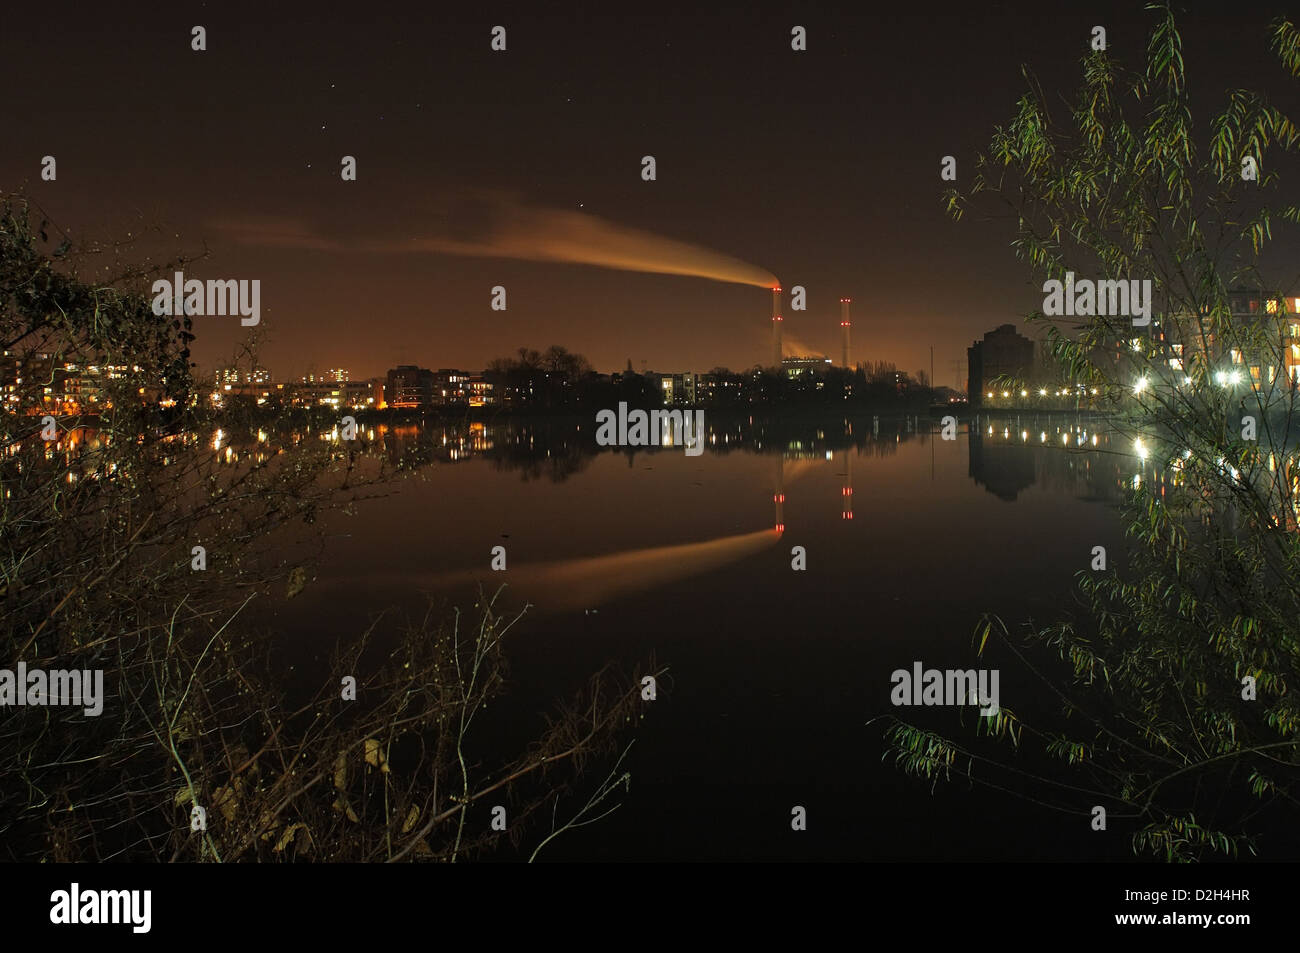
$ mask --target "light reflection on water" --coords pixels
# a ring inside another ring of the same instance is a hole
[[[421,613],[428,591],[448,605],[469,606],[477,581],[532,610],[513,631],[512,668],[518,707],[499,717],[523,723],[554,696],[576,688],[607,661],[655,657],[670,669],[669,687],[647,719],[628,802],[587,837],[574,837],[556,854],[587,858],[883,857],[1052,856],[1059,846],[1052,831],[1026,823],[1019,803],[965,795],[937,810],[919,783],[903,781],[881,757],[881,738],[865,722],[889,709],[890,672],[919,660],[941,667],[973,664],[972,633],[983,611],[997,612],[1013,623],[1059,611],[1096,544],[1118,554],[1124,537],[1111,507],[1131,481],[1135,457],[1114,452],[1103,433],[1094,450],[1092,422],[1011,418],[944,442],[925,421],[774,423],[706,420],[714,437],[699,458],[674,449],[597,451],[586,424],[543,419],[488,425],[473,434],[453,428],[375,428],[375,451],[434,462],[425,479],[405,481],[391,496],[366,502],[356,517],[329,516],[330,541],[313,585],[269,619],[287,641],[310,649],[366,627],[380,610]],[[789,805],[811,800],[822,823],[796,844],[788,836]],[[1004,667],[1003,698],[1024,706],[1025,682]],[[886,826],[833,821],[857,816],[898,818]],[[494,546],[505,547],[507,571],[490,570]],[[792,569],[793,547],[804,547],[807,570]]]
[[[705,454],[689,458],[679,449],[598,449],[587,421],[536,419],[427,427],[363,425],[356,450],[421,467],[423,479],[403,481],[388,495],[323,519],[329,546],[313,567],[314,582],[292,601],[262,607],[271,633],[305,654],[364,630],[382,610],[419,613],[426,593],[465,607],[477,582],[507,586],[506,600],[536,607],[513,632],[512,673],[524,700],[509,716],[524,721],[612,658],[630,661],[654,653],[672,672],[672,684],[649,718],[633,772],[638,782],[620,812],[557,848],[573,857],[657,858],[816,857],[932,859],[1061,857],[1113,850],[1094,837],[1082,848],[1049,819],[1027,817],[1020,802],[966,793],[939,803],[881,759],[881,737],[865,723],[888,709],[890,673],[918,661],[941,668],[973,665],[972,633],[982,613],[997,612],[1013,627],[1027,619],[1048,622],[1069,609],[1075,574],[1088,568],[1094,546],[1121,554],[1124,536],[1113,506],[1139,480],[1177,480],[1177,471],[1158,472],[1096,419],[1004,415],[985,419],[946,442],[928,419],[797,422],[709,419]],[[177,439],[177,453],[206,453],[234,468],[262,460],[285,435],[265,430]],[[997,657],[1005,706],[1026,708],[1030,683]],[[807,837],[791,842],[789,805],[808,802],[812,820]],[[324,441],[341,456],[352,450],[325,428],[292,437]],[[45,447],[45,453],[77,453],[94,443],[85,433],[74,444]],[[507,571],[489,569],[495,546],[507,551]],[[791,568],[796,545],[806,551],[806,570]]]

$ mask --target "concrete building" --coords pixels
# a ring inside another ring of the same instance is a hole
[[[270,383],[271,377],[269,370],[261,365],[254,366],[251,370],[231,365],[219,367],[215,373],[215,384],[219,387],[229,384],[234,385],[243,385],[247,384],[262,385]]]
[[[112,406],[110,393],[114,383],[142,370],[137,366],[119,365],[90,365],[80,362],[60,361],[56,355],[48,353],[34,353],[23,356],[5,349],[0,359],[0,406],[9,411],[64,413],[95,413]],[[156,395],[141,389],[138,394],[146,400],[156,399]]]
[[[476,375],[471,377],[465,382],[464,389],[465,398],[470,407],[478,407],[495,406],[497,402],[494,385],[482,375]]]
[[[1153,321],[1150,336],[1138,336],[1116,343],[1117,359],[1129,347],[1149,354],[1157,364],[1167,364],[1169,378],[1175,382],[1198,366],[1206,368],[1217,384],[1227,380],[1256,389],[1273,390],[1277,387],[1300,386],[1300,297],[1271,298],[1251,289],[1239,286],[1228,290],[1226,297],[1230,316],[1223,329],[1214,315],[1206,315],[1199,322],[1182,313],[1165,330],[1158,320]]]
[[[982,340],[974,342],[968,350],[968,400],[971,406],[980,406],[992,381],[1004,376],[1020,381],[1030,381],[1034,374],[1035,362],[1035,346],[1032,340],[1018,333],[1014,324],[1005,324],[985,334]]]
[[[1234,326],[1250,332],[1238,337],[1260,342],[1260,346],[1239,348],[1230,347],[1230,341],[1219,344],[1212,339],[1212,345],[1217,353],[1213,355],[1216,365],[1233,365],[1254,388],[1267,387],[1273,384],[1278,376],[1284,377],[1288,386],[1300,385],[1300,298],[1266,299],[1257,292],[1242,287],[1229,290],[1228,297]]]
[[[781,370],[788,378],[796,378],[806,374],[826,370],[832,367],[832,360],[828,357],[803,356],[784,358],[781,362]]]
[[[385,390],[388,407],[406,409],[425,407],[434,403],[435,393],[435,376],[433,371],[413,365],[400,365],[388,372]]]
[[[659,374],[664,406],[679,405],[695,405],[697,400],[697,387],[699,375],[689,372],[674,374]]]

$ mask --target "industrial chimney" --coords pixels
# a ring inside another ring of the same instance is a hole
[[[841,298],[841,320],[840,325],[842,329],[842,364],[847,369],[851,369],[850,358],[850,336],[851,332],[850,309],[851,298]]]
[[[772,309],[773,335],[773,364],[779,374],[781,368],[782,352],[782,326],[783,320],[780,314],[781,296],[781,288],[777,286],[773,288]]]

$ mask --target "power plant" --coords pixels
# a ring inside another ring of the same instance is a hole
[[[851,345],[850,338],[851,330],[850,309],[851,298],[841,298],[841,320],[840,325],[842,329],[842,366],[847,369],[851,369],[850,356]]]
[[[781,367],[782,353],[782,326],[783,320],[780,313],[781,297],[781,286],[773,286],[772,293],[773,358],[773,366],[779,371]]]
[[[783,370],[783,318],[781,312],[781,297],[782,289],[779,285],[772,287],[772,307],[771,311],[772,333],[772,360],[771,365],[779,371]],[[851,323],[850,312],[851,298],[840,297],[841,366],[849,371],[853,369],[851,350]],[[804,362],[814,362],[811,357]],[[826,363],[830,364],[830,358],[825,358]]]

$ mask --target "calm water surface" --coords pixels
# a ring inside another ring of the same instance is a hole
[[[890,711],[970,741],[954,709],[892,708],[890,673],[919,661],[935,668],[1001,667],[1001,704],[1025,714],[1045,708],[1044,690],[1010,657],[994,653],[977,662],[971,636],[982,612],[998,612],[1013,629],[1027,619],[1052,620],[1070,605],[1074,574],[1088,567],[1093,545],[1120,554],[1123,535],[1113,504],[1142,468],[1117,439],[1093,435],[1094,420],[1010,416],[981,419],[950,442],[930,433],[931,421],[861,419],[718,428],[706,453],[689,458],[679,449],[596,452],[588,426],[567,421],[526,421],[477,427],[467,442],[430,430],[387,433],[390,446],[422,441],[441,462],[349,518],[337,517],[313,587],[276,611],[276,627],[304,646],[361,629],[382,608],[419,612],[426,592],[464,607],[472,601],[470,576],[507,588],[503,601],[532,606],[513,638],[511,699],[488,730],[498,739],[526,740],[550,700],[573,693],[605,661],[654,657],[672,670],[633,747],[631,792],[614,816],[548,846],[550,859],[839,859],[1129,858],[1128,835],[1099,838],[1081,821],[954,782],[934,788],[883,761],[882,726],[867,721]],[[506,546],[508,571],[489,573],[490,549]],[[789,829],[795,804],[808,809],[808,831]],[[807,571],[791,570],[793,546],[806,549]]]

